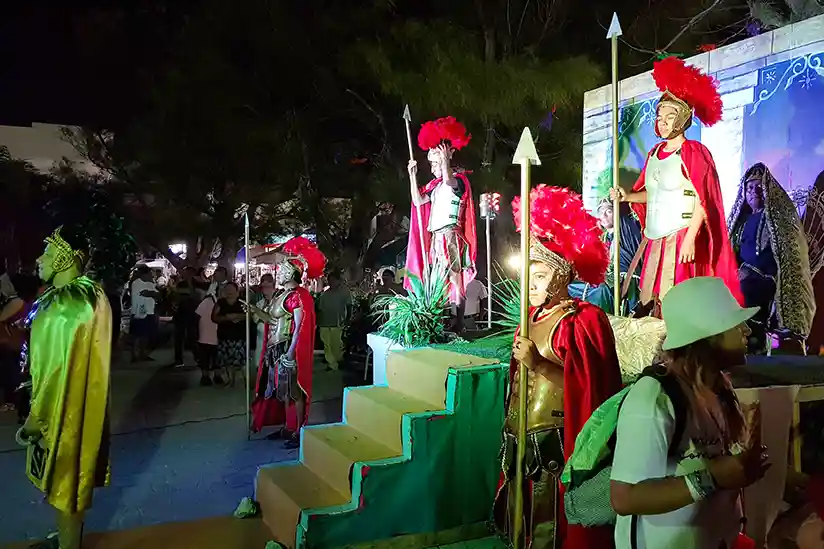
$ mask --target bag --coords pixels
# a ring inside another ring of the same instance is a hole
[[[564,506],[568,523],[589,527],[615,524],[617,516],[610,503],[610,481],[618,418],[621,406],[632,386],[628,386],[597,408],[576,438],[574,450],[567,462],[560,480],[565,487]],[[657,380],[672,403],[675,413],[675,428],[669,447],[669,455],[674,455],[685,430],[688,405],[686,398],[676,378],[668,374],[667,369],[659,364],[645,369],[639,377],[652,377]]]

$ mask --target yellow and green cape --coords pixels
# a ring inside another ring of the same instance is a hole
[[[31,419],[43,435],[38,444],[29,448],[27,455],[27,474],[36,487],[45,493],[50,504],[60,511],[73,514],[91,507],[93,488],[109,484],[109,406],[112,315],[107,298],[99,285],[86,277],[79,277],[62,288],[50,288],[37,300],[35,317],[32,323],[30,345],[30,367],[32,379],[32,396]]]

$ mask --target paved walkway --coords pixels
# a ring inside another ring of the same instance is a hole
[[[199,387],[199,371],[193,368],[171,370],[160,365],[171,363],[170,350],[159,350],[154,355],[157,363],[134,365],[119,362],[112,371],[113,440],[111,486],[97,491],[93,508],[87,516],[88,530],[105,531],[231,514],[241,497],[252,495],[254,474],[259,465],[297,458],[297,450],[283,450],[282,443],[263,439],[247,441],[245,411],[246,404],[241,377],[234,388]],[[0,502],[0,544],[42,537],[53,528],[53,512],[40,493],[31,486],[24,474],[24,453],[14,444],[15,418],[14,414],[1,414],[0,419],[0,471],[3,475]],[[340,372],[326,372],[321,369],[315,375],[311,424],[340,420],[343,380]]]

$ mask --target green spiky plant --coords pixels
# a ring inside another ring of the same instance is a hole
[[[500,316],[494,323],[500,330],[482,339],[490,345],[511,348],[514,335],[520,322],[520,281],[508,278],[500,267],[496,265],[496,269],[500,281],[493,285],[493,299]]]
[[[407,295],[383,295],[376,298],[372,306],[372,315],[384,321],[378,334],[405,348],[412,348],[444,343],[448,340],[445,324],[448,317],[448,288],[446,269],[433,268],[426,280],[422,282],[420,278],[409,275],[411,287]]]

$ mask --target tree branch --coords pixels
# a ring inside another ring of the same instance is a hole
[[[705,17],[724,0],[715,0],[712,4],[705,9],[694,16],[689,21],[664,47],[659,50],[661,51],[666,51],[682,36],[697,23]]]

